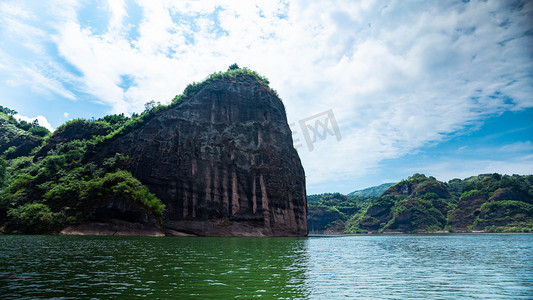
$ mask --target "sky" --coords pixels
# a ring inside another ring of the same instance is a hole
[[[16,110],[20,119],[35,120],[52,130],[68,120],[99,118],[109,114],[142,112],[145,103],[152,100],[168,103],[190,83],[201,81],[213,72],[224,71],[233,63],[256,71],[267,78],[284,102],[296,147],[305,168],[308,194],[331,192],[345,193],[387,182],[396,182],[418,172],[444,181],[486,173],[533,174],[533,1],[375,1],[371,0],[349,1],[132,1],[110,0],[12,1],[0,0],[0,105]]]

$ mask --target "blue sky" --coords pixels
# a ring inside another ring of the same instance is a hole
[[[441,180],[463,178],[481,173],[533,174],[533,1],[267,1],[27,1],[0,1],[0,104],[18,110],[19,118],[38,119],[42,125],[55,128],[70,119],[100,117],[107,114],[140,112],[147,101],[154,100],[167,103],[189,83],[202,80],[212,72],[224,70],[234,62],[254,70],[267,77],[284,102],[291,124],[331,109],[342,137],[339,141],[332,136],[316,141],[312,152],[306,147],[297,148],[306,171],[308,193],[347,192],[381,183],[398,181],[416,172],[434,176]],[[302,140],[301,131],[294,136]]]

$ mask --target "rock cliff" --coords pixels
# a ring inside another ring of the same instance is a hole
[[[284,107],[277,95],[255,76],[243,74],[234,77],[213,80],[201,86],[193,95],[150,118],[141,126],[124,135],[109,142],[93,159],[97,161],[121,152],[129,157],[124,166],[166,205],[165,222],[166,235],[192,234],[206,236],[304,236],[308,233],[306,212],[307,208],[304,171],[297,153],[293,146],[291,132],[288,126]]]

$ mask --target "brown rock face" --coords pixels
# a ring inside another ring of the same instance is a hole
[[[478,193],[462,198],[458,203],[456,208],[450,216],[448,222],[454,232],[467,232],[468,226],[472,225],[477,216],[480,214],[481,205],[487,201],[486,196],[479,193]]]
[[[497,190],[493,193],[493,195],[487,200],[490,202],[494,201],[513,200],[528,202],[527,196],[521,193],[511,190],[513,189],[507,188],[501,188]]]
[[[293,146],[291,132],[288,126],[284,106],[277,96],[251,76],[241,76],[233,80],[225,79],[212,82],[204,86],[198,93],[174,107],[160,113],[135,130],[115,140],[105,147],[99,156],[106,157],[118,152],[129,155],[127,169],[166,204],[165,228],[168,234],[190,234],[212,236],[307,236],[305,176],[299,157]]]

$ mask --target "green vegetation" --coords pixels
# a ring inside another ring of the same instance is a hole
[[[16,120],[14,116],[17,112],[6,107],[0,106],[0,131],[2,134],[0,137],[0,156],[2,155],[9,159],[30,154],[31,150],[40,145],[46,136],[48,136],[50,132],[44,127],[40,126],[38,121],[36,119],[31,123],[21,120]]]
[[[357,210],[347,212],[339,209],[341,201],[332,201],[332,194],[311,195],[308,199],[311,232],[326,232],[334,227],[337,233],[398,232],[472,231],[499,232],[533,232],[533,175],[523,176],[515,175],[483,174],[462,180],[454,179],[445,184],[431,177],[420,174],[414,175],[390,187],[380,196],[368,197],[363,201],[351,200],[358,204]],[[334,199],[351,199],[336,193]]]
[[[213,73],[207,77],[204,81],[198,83],[194,82],[186,87],[182,95],[178,96],[173,99],[172,104],[179,103],[185,98],[191,97],[196,94],[207,85],[214,81],[222,80],[239,81],[247,81],[252,80],[263,85],[266,89],[277,96],[277,93],[269,87],[269,80],[256,72],[245,68],[239,68],[236,63],[228,67],[228,71],[224,72],[219,72]]]
[[[389,187],[395,184],[396,183],[385,183],[378,186],[366,188],[367,189],[357,190],[346,195],[349,196],[363,196],[361,197],[370,196],[379,196],[383,194]]]
[[[91,141],[85,140],[74,140],[64,143],[60,143],[46,156],[34,162],[32,157],[19,157],[15,159],[8,160],[6,170],[7,176],[4,185],[0,191],[0,221],[5,232],[44,233],[57,231],[67,225],[82,223],[93,219],[95,208],[103,204],[123,201],[155,217],[161,222],[164,206],[159,199],[128,172],[120,169],[128,157],[118,154],[111,158],[104,159],[100,166],[93,162],[84,162],[84,154]]]
[[[506,189],[510,190],[513,195],[508,195],[512,197],[521,197],[521,200],[529,203],[533,203],[533,176],[523,176],[515,175],[511,176],[505,175],[503,176],[496,173],[489,176],[483,176],[483,177],[473,181],[463,187],[463,193],[476,190],[490,198],[499,190]]]
[[[352,230],[359,232],[422,232],[442,230],[446,224],[446,217],[449,211],[455,207],[455,202],[450,195],[444,184],[438,181],[433,177],[427,177],[422,174],[414,174],[414,175],[392,186],[381,196],[375,198],[360,218],[353,219],[350,225]]]
[[[77,224],[98,219],[98,209],[104,206],[127,206],[155,217],[159,222],[163,222],[165,205],[127,170],[128,157],[118,153],[113,157],[93,159],[100,149],[118,137],[126,135],[163,111],[181,105],[203,89],[208,84],[218,80],[257,83],[265,87],[267,91],[276,95],[275,91],[269,88],[267,79],[250,70],[233,63],[226,72],[213,73],[202,82],[188,85],[182,95],[176,96],[167,106],[153,100],[146,103],[144,112],[129,117],[122,115],[110,115],[97,120],[72,120],[58,127],[53,134],[35,121],[30,123],[15,119],[16,111],[0,106],[0,228],[1,232],[42,233],[56,232],[70,224]],[[308,216],[310,231],[314,233],[423,232],[442,231],[533,232],[533,175],[526,176],[491,174],[483,174],[465,179],[452,179],[447,184],[421,174],[414,175],[394,185],[388,184],[353,192],[348,196],[337,193],[308,196]]]
[[[308,224],[311,232],[328,232],[335,233],[341,230],[341,232],[344,230],[345,224],[352,216],[362,211],[368,204],[371,201],[372,197],[350,197],[337,193],[329,194],[313,195],[308,196]]]
[[[69,224],[76,224],[92,220],[94,216],[95,208],[107,203],[124,202],[137,209],[144,211],[162,222],[164,206],[161,201],[127,171],[121,170],[128,158],[118,153],[113,157],[103,159],[101,163],[89,161],[86,155],[88,151],[103,135],[108,134],[125,121],[125,116],[109,116],[103,119],[95,121],[73,120],[61,126],[50,136],[46,138],[44,146],[36,147],[33,152],[41,155],[19,156],[8,159],[0,158],[0,225],[5,232],[44,233],[57,231]]]
[[[138,128],[161,112],[180,105],[199,92],[209,83],[220,80],[257,83],[265,87],[268,92],[277,93],[268,87],[269,81],[255,72],[233,63],[226,72],[213,73],[202,82],[188,85],[182,95],[176,96],[167,106],[153,100],[146,103],[144,112],[129,117],[122,115],[111,115],[95,120],[72,120],[60,126],[51,134],[36,121],[30,123],[15,120],[16,111],[0,106],[0,129],[3,133],[0,139],[0,232],[41,233],[57,232],[69,224],[76,224],[97,220],[104,211],[108,214],[120,214],[122,210],[142,212],[155,218],[162,226],[165,205],[128,171],[126,171],[129,158],[119,153],[112,157],[95,159],[96,155],[107,143]]]
[[[31,123],[27,122],[23,120],[16,120],[14,116],[17,112],[6,107],[0,106],[0,124],[5,123],[13,125],[18,128],[31,134],[41,137],[47,136],[50,132],[49,130],[42,126],[40,126],[38,120],[36,119]],[[6,130],[6,124],[1,124],[4,126],[0,127],[4,130]]]

